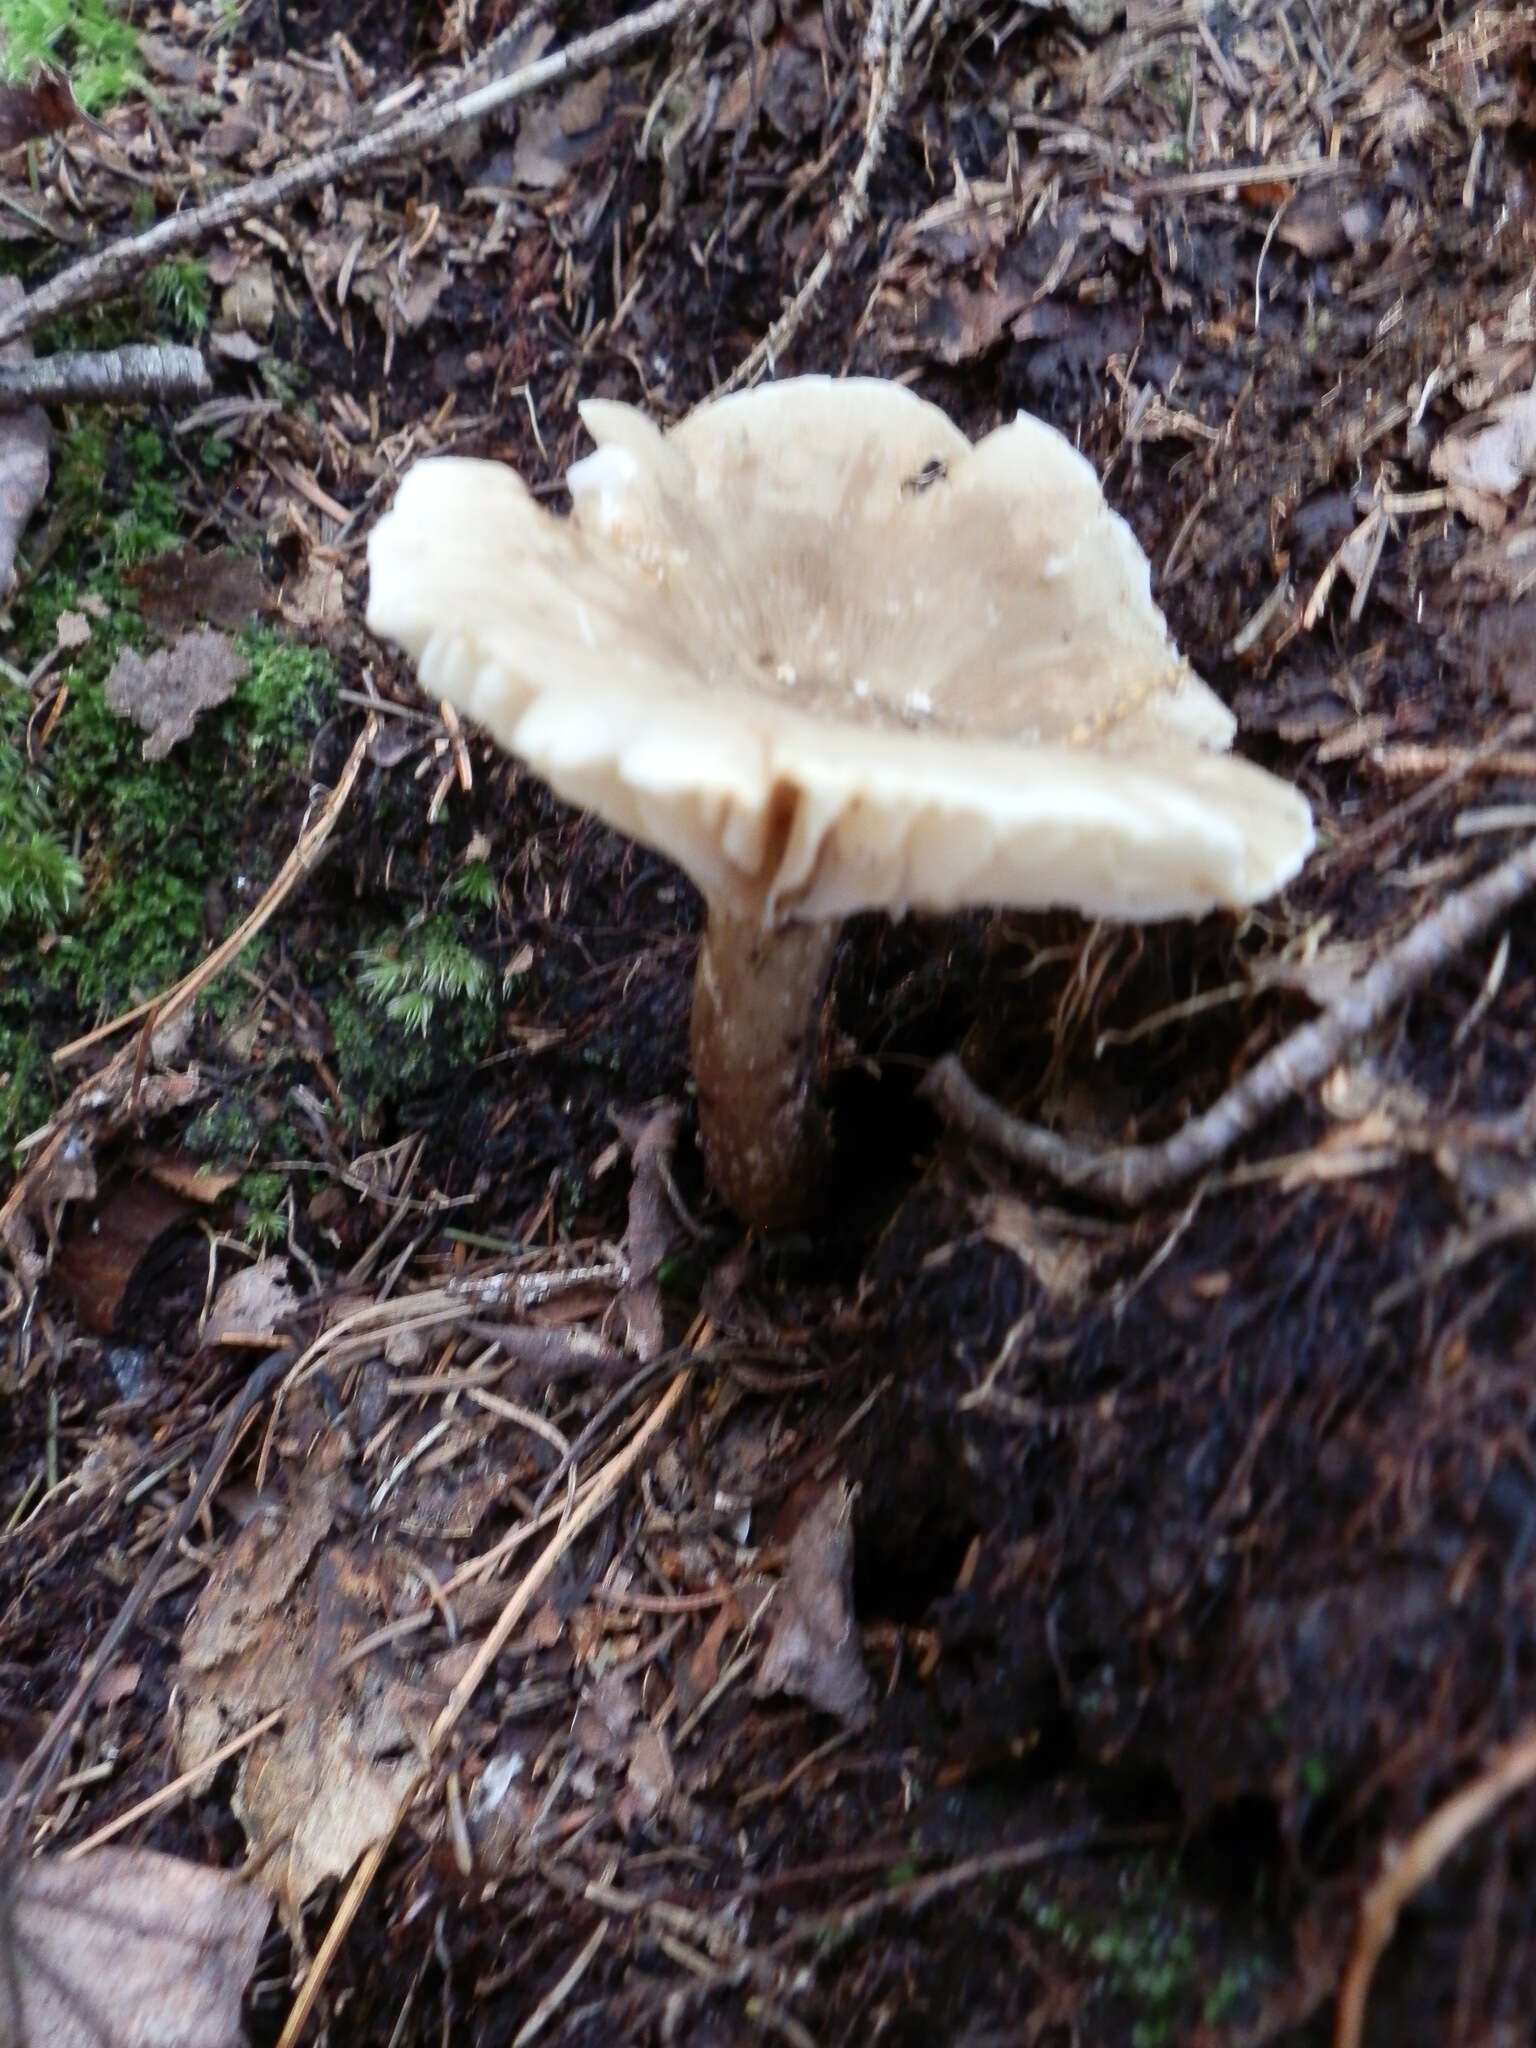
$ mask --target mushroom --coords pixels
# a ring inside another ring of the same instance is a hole
[[[591,400],[579,409],[597,449],[569,469],[570,518],[541,509],[510,467],[457,457],[417,462],[370,540],[369,626],[415,658],[423,688],[479,722],[562,796],[679,863],[708,906],[693,999],[691,1046],[705,1159],[714,1185],[743,1218],[771,1225],[811,1207],[826,1134],[816,1084],[823,1000],[840,922],[860,909],[951,911],[967,906],[1070,907],[1093,915],[1142,921],[1254,903],[1294,876],[1313,842],[1309,806],[1296,790],[1230,753],[1235,720],[1174,647],[1150,592],[1150,566],[1126,524],[1106,506],[1093,468],[1056,430],[1024,414],[972,445],[941,411],[894,383],[804,376],[703,404],[667,433],[629,405]]]

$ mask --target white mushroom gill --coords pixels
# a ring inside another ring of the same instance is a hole
[[[1151,596],[1148,563],[1082,457],[1054,430],[1024,415],[972,446],[941,412],[894,384],[805,377],[704,405],[665,435],[639,411],[603,400],[581,408],[598,450],[571,468],[572,516],[542,511],[509,468],[457,459],[418,463],[370,540],[370,625],[415,656],[424,687],[478,720],[563,795],[678,861],[703,891],[710,913],[696,989],[693,1046],[706,1151],[717,1185],[745,1215],[777,1221],[803,1206],[816,1134],[817,1021],[838,920],[861,908],[948,910],[975,903],[1075,907],[1097,915],[1146,919],[1251,903],[1289,880],[1311,847],[1311,815],[1299,793],[1230,754],[1233,718],[1181,657]]]

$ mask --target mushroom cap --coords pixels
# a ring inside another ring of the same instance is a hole
[[[1255,902],[1290,879],[1313,844],[1310,810],[1299,792],[1229,753],[1235,721],[1178,653],[1150,593],[1150,567],[1125,522],[1107,507],[1093,469],[1054,428],[1024,414],[972,445],[939,410],[887,381],[801,377],[704,404],[666,434],[635,408],[601,400],[580,408],[597,450],[570,469],[571,517],[542,510],[508,466],[454,457],[416,463],[370,539],[369,627],[415,657],[423,687],[480,723],[560,794],[678,862],[711,901],[770,921],[838,917],[865,908],[1066,907],[1140,920]]]

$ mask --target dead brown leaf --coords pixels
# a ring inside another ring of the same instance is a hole
[[[854,1728],[866,1726],[873,1714],[872,1688],[863,1664],[852,1609],[852,1495],[845,1481],[838,1480],[821,1492],[790,1540],[782,1582],[772,1608],[773,1631],[753,1688],[759,1697],[787,1691]]]
[[[282,587],[281,606],[284,617],[292,623],[307,628],[322,630],[338,625],[346,614],[345,578],[341,565],[311,551],[301,573],[289,578]]]
[[[199,620],[232,633],[271,607],[271,596],[257,558],[225,548],[204,554],[189,542],[126,571],[123,579],[136,591],[144,618],[161,633],[177,633]]]
[[[0,1973],[0,2039],[47,2048],[236,2048],[245,2038],[240,2016],[244,1990],[256,1964],[272,1907],[256,1888],[227,1872],[147,1850],[103,1848],[72,1862],[54,1856],[18,1866],[10,1901],[10,1966]]]
[[[561,185],[577,168],[605,152],[612,123],[614,98],[610,73],[605,68],[573,84],[555,105],[534,102],[522,114],[510,162],[511,182],[529,189],[552,191]]]
[[[108,707],[120,716],[131,717],[149,736],[142,747],[145,760],[162,760],[175,745],[189,736],[202,712],[226,701],[249,670],[249,664],[223,633],[205,629],[184,633],[170,648],[158,650],[146,659],[127,647],[120,652],[104,685]]]
[[[789,143],[803,142],[819,130],[828,110],[826,76],[820,56],[781,36],[774,48],[760,98],[762,109],[773,128]]]
[[[299,1306],[299,1297],[288,1281],[288,1259],[280,1255],[265,1258],[232,1275],[220,1288],[209,1313],[203,1333],[203,1341],[212,1346],[235,1334],[270,1331]]]
[[[637,1731],[632,1745],[624,1795],[621,1800],[621,1819],[651,1820],[671,1801],[676,1783],[675,1769],[663,1735],[658,1729],[646,1723]]]
[[[393,1613],[389,1553],[328,1538],[339,1511],[340,1479],[316,1474],[285,1509],[266,1511],[242,1531],[206,1586],[184,1633],[181,1670],[187,1703],[177,1749],[182,1769],[196,1770],[232,1735],[278,1707],[286,1719],[245,1753],[232,1801],[265,1889],[276,1897],[286,1925],[296,1929],[304,1902],[320,1884],[343,1873],[391,1828],[420,1771],[420,1742],[432,1705],[403,1680],[387,1648],[348,1664],[347,1652]]]
[[[1278,240],[1313,261],[1329,258],[1368,242],[1381,226],[1382,206],[1351,181],[1341,179],[1310,188],[1282,190],[1278,204],[1282,207],[1275,232]]]
[[[270,263],[260,259],[243,266],[222,293],[220,303],[221,325],[262,338],[269,334],[275,318],[277,305],[275,280]]]
[[[639,1700],[633,1685],[612,1671],[607,1671],[586,1690],[572,1723],[572,1737],[584,1755],[594,1763],[615,1767],[623,1763],[629,1755],[629,1732],[639,1713]]]
[[[67,79],[46,71],[30,86],[15,84],[0,85],[0,154],[35,138],[67,128],[77,118],[78,110]]]
[[[1474,642],[1481,673],[1510,705],[1526,710],[1536,709],[1536,593],[1509,605],[1493,604],[1479,618]],[[1531,547],[1531,556],[1536,559],[1536,546]]]
[[[243,1175],[238,1168],[217,1168],[209,1163],[157,1152],[145,1147],[134,1153],[134,1165],[160,1186],[189,1201],[206,1205],[218,1202],[238,1184]]]
[[[718,1681],[721,1653],[730,1630],[741,1627],[741,1617],[734,1601],[727,1601],[713,1618],[705,1634],[690,1655],[686,1669],[689,1688],[695,1698],[701,1698]]]
[[[450,280],[450,272],[443,266],[423,266],[414,270],[405,282],[397,282],[382,271],[371,271],[355,279],[352,295],[371,307],[382,326],[410,332],[421,327],[432,313]]]
[[[523,1752],[514,1748],[490,1757],[475,1784],[468,1805],[468,1822],[478,1863],[490,1873],[506,1869],[522,1844],[538,1809],[538,1798],[520,1788],[519,1782],[527,1776],[527,1759]]]

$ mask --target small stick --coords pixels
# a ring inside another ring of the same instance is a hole
[[[133,404],[156,398],[170,400],[207,396],[212,386],[203,356],[196,348],[167,344],[135,344],[108,351],[62,351],[43,358],[14,363],[0,363],[0,408],[81,400],[120,405]]]
[[[691,1376],[689,1369],[679,1372],[636,1435],[594,1475],[550,1540],[503,1606],[500,1615],[434,1722],[426,1740],[426,1762],[434,1759],[533,1599],[577,1536],[601,1513],[678,1404]],[[398,1802],[392,1823],[361,1860],[305,1976],[279,2037],[278,2048],[295,2048],[342,1943],[388,1851],[395,1831],[415,1796],[426,1770],[423,1766]]]
[[[1069,1857],[1095,1853],[1107,1847],[1165,1841],[1168,1830],[1155,1824],[1105,1832],[1090,1824],[1061,1833],[977,1855],[923,1877],[899,1884],[882,1886],[842,1908],[800,1915],[773,1944],[771,1953],[780,1954],[809,1942],[822,1945],[841,1940],[890,1911],[919,1914],[938,1899],[985,1881]]]
[[[54,316],[97,300],[149,265],[200,242],[217,229],[270,212],[283,203],[367,167],[434,142],[543,87],[603,63],[616,53],[698,11],[708,0],[656,0],[654,4],[535,61],[446,100],[433,99],[379,130],[288,164],[268,176],[233,187],[204,205],[174,214],[144,232],[122,238],[67,267],[0,315],[0,344],[20,338]]]
[[[1011,1115],[973,1084],[957,1057],[948,1054],[932,1067],[920,1090],[944,1118],[977,1141],[1069,1188],[1126,1209],[1138,1208],[1219,1164],[1240,1142],[1287,1101],[1324,1078],[1353,1042],[1374,1030],[1391,1010],[1418,990],[1501,917],[1513,910],[1536,886],[1536,838],[1426,916],[1313,1021],[1291,1033],[1205,1111],[1160,1143],[1113,1148],[1086,1147]]]
[[[1371,1981],[1378,1961],[1391,1938],[1404,1905],[1429,1881],[1475,1829],[1488,1819],[1504,1802],[1536,1780],[1536,1729],[1530,1729],[1505,1749],[1478,1778],[1442,1803],[1395,1853],[1362,1899],[1355,1942],[1341,1984],[1334,2029],[1334,2048],[1360,2048]]]
[[[889,124],[901,88],[907,0],[875,0],[864,42],[864,53],[872,74],[871,96],[863,149],[842,198],[820,258],[770,329],[718,388],[719,396],[753,383],[776,362],[801,325],[865,212],[869,184],[884,155]]]

